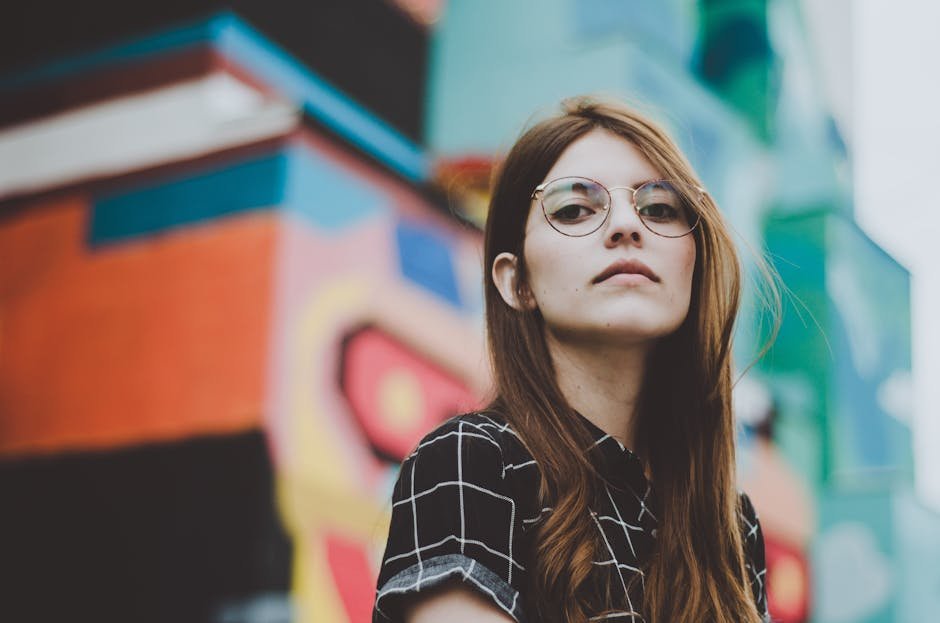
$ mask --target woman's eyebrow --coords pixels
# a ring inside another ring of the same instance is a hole
[[[649,178],[646,178],[627,186],[611,186],[607,188],[628,188],[635,189],[641,186],[650,182],[657,181],[664,178],[658,177],[653,177]]]

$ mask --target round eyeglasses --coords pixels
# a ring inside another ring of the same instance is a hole
[[[545,217],[553,229],[566,236],[586,236],[600,229],[606,221],[612,204],[611,191],[620,189],[629,190],[634,208],[643,225],[654,234],[670,238],[682,237],[692,232],[700,220],[699,215],[683,197],[692,195],[680,191],[688,186],[680,182],[661,180],[647,182],[635,188],[625,187],[608,188],[593,179],[581,177],[562,177],[543,183],[536,187],[531,196],[533,200],[538,196]],[[699,193],[704,193],[704,189],[693,187]]]

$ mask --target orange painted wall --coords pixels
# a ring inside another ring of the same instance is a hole
[[[184,437],[202,433],[235,431],[261,425],[276,219],[274,212],[245,213],[168,233],[92,249],[84,241],[91,203],[86,195],[75,194],[39,201],[0,218],[0,455],[19,455],[75,449],[89,449]]]

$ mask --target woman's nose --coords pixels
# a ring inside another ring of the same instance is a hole
[[[609,245],[619,244],[625,237],[636,243],[641,242],[644,227],[634,207],[633,202],[632,190],[628,188],[610,189],[611,203],[605,230],[605,243]]]

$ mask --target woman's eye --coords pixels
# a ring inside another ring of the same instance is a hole
[[[653,219],[659,221],[674,220],[679,217],[679,211],[674,207],[665,203],[655,203],[644,206],[639,210],[641,217]]]
[[[553,218],[566,221],[571,221],[587,217],[593,214],[595,212],[589,207],[584,205],[574,204],[568,204],[560,207],[560,208],[553,210],[551,214]]]

